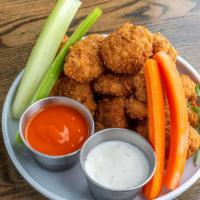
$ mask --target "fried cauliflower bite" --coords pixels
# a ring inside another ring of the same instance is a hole
[[[136,26],[132,24],[128,23],[124,23],[107,37],[105,38],[101,47],[101,54],[106,67],[113,71],[113,72],[117,73],[136,74],[140,70],[144,63],[146,59],[152,56],[153,36],[148,30],[148,29],[142,26]]]
[[[188,120],[191,126],[195,127],[196,128],[198,126],[199,122],[199,118],[197,112],[194,111],[190,108],[188,108]]]
[[[200,136],[198,132],[191,126],[189,126],[189,136],[188,147],[187,158],[188,158],[194,155],[200,146]]]
[[[117,96],[128,96],[133,93],[133,78],[132,76],[124,75],[116,75],[109,73],[107,74],[102,74],[99,78],[95,80],[93,89],[99,94]]]
[[[138,100],[143,102],[147,102],[147,96],[146,85],[144,73],[144,68],[143,68],[139,71],[140,72],[136,74],[133,79],[133,83],[135,90],[135,95]]]
[[[78,42],[71,48],[67,57],[64,66],[64,71],[67,76],[77,81],[82,83],[84,82],[88,82],[98,77],[104,70],[103,63],[101,59],[100,52],[100,47],[104,39],[104,37],[100,35],[96,34],[92,35],[91,35],[84,39]]]
[[[155,33],[154,35],[153,33],[153,54],[154,54],[160,51],[164,51],[166,53],[171,57],[173,61],[176,61],[177,53],[177,52],[170,42],[169,43],[168,39],[159,33]]]
[[[59,96],[63,96],[71,98],[78,101],[84,105],[88,108],[92,115],[94,115],[94,111],[96,110],[96,104],[94,100],[94,96],[89,83],[84,83],[82,84],[74,80],[67,77],[61,77],[57,82],[52,90],[51,95],[55,96],[55,95]]]
[[[126,111],[130,118],[133,119],[138,119],[142,120],[146,118],[147,118],[148,113],[147,110],[147,104],[140,101],[139,101],[133,97],[129,97],[126,101]]]
[[[105,98],[99,102],[97,110],[95,114],[96,128],[96,130],[101,130],[107,128],[127,128],[127,122],[126,120],[124,107],[125,103],[125,99],[121,97],[115,97],[111,98]]]
[[[188,75],[184,74],[179,75],[181,76],[181,79],[185,94],[186,97],[189,101],[192,100],[196,101],[197,100],[197,96],[195,90],[196,84],[191,79]]]

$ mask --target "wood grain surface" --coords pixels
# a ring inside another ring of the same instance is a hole
[[[71,26],[69,34],[73,31],[82,18],[83,19],[90,10],[96,6],[101,7],[104,11],[104,15],[93,27],[90,32],[102,33],[111,31],[123,22],[130,21],[139,24],[145,25],[152,31],[159,31],[168,37],[183,57],[187,60],[200,72],[200,0],[82,0],[83,4]],[[17,75],[23,68],[27,60],[31,50],[41,29],[55,2],[54,0],[0,0],[0,109],[2,110],[4,100],[11,84]],[[0,199],[23,199],[40,199],[45,199],[29,185],[24,180],[19,174],[13,166],[6,152],[2,137],[2,133],[0,133]],[[200,199],[200,180],[177,199],[180,200],[196,200]]]

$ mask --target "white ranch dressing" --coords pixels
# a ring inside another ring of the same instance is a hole
[[[91,150],[87,156],[85,163],[85,169],[88,175],[94,180],[98,183],[111,189],[118,190],[123,190],[131,188],[139,185],[145,181],[148,177],[150,172],[149,162],[143,152],[135,146],[127,142],[118,141],[109,141],[101,143]]]

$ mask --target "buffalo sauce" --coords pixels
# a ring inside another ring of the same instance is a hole
[[[81,148],[83,144],[89,135],[88,130],[88,126],[83,116],[79,112],[74,109],[70,107],[64,106],[56,105],[54,106],[49,106],[42,109],[40,111],[30,118],[25,128],[25,138],[31,147],[36,150],[44,154],[55,156],[64,155],[75,151]]]

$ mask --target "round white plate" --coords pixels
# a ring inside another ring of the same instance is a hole
[[[87,183],[82,171],[79,163],[71,169],[61,172],[53,172],[47,171],[43,169],[38,165],[24,146],[22,145],[15,144],[15,134],[18,128],[18,121],[12,119],[11,114],[11,108],[16,90],[20,80],[22,76],[22,73],[20,73],[12,85],[8,93],[3,109],[2,124],[4,141],[9,155],[13,163],[19,172],[29,184],[33,186],[39,192],[49,199],[62,200],[91,200],[93,199],[88,190]],[[169,192],[165,191],[162,196],[157,199],[162,200],[170,200],[178,196],[193,184],[200,176],[200,168],[194,167],[192,158],[187,161],[184,173],[181,180],[180,185],[176,190]],[[194,68],[182,58],[178,56],[177,62],[177,66],[180,72],[188,74],[195,82],[200,83],[200,76]],[[139,194],[134,200],[139,200],[143,199]]]

